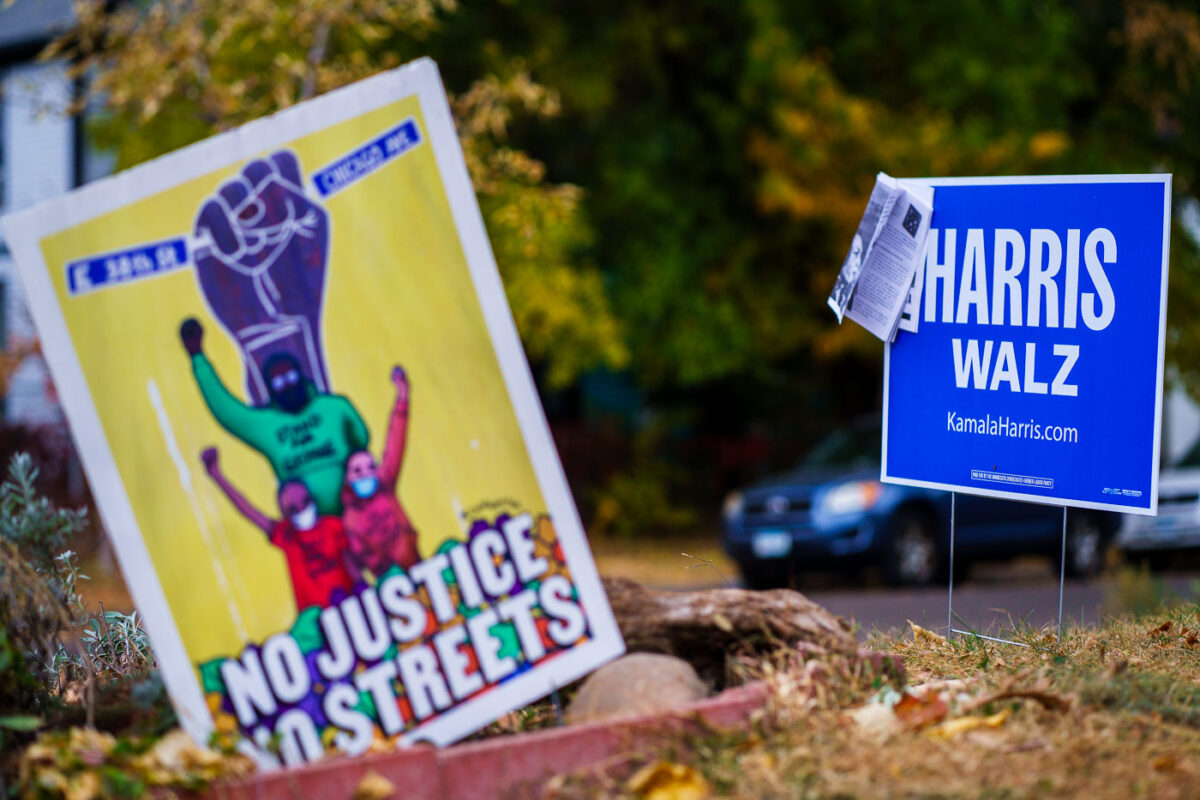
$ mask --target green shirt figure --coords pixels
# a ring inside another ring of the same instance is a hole
[[[249,406],[229,392],[202,351],[203,328],[195,319],[187,319],[179,331],[190,357],[194,374],[202,396],[217,422],[231,434],[262,454],[271,465],[279,481],[300,480],[307,486],[321,515],[341,515],[340,491],[344,481],[346,461],[350,454],[368,447],[369,432],[357,411],[345,396],[319,394],[303,376],[295,358],[285,353],[273,355],[264,364],[263,375],[271,400],[269,405],[259,407]]]

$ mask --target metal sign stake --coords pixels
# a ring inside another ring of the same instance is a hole
[[[953,609],[954,565],[955,533],[956,525],[956,492],[951,492],[950,542],[949,555],[949,574],[947,639],[953,634],[966,635],[1000,643],[1004,643],[1020,647],[1031,647],[1027,644],[1003,638],[984,635],[968,629],[954,628],[955,615]],[[1059,596],[1057,623],[1057,641],[1061,646],[1062,638],[1062,613],[1065,578],[1066,542],[1067,532],[1067,507],[1063,505],[1062,542],[1061,546]],[[962,625],[967,626],[966,621],[962,619]]]
[[[1060,645],[1062,641],[1062,622],[1063,592],[1065,580],[1065,569],[1067,534],[1067,507],[1063,506],[1063,513],[1062,538],[1062,546],[1060,560],[1060,575],[1057,640]]]
[[[951,492],[951,501],[950,536],[949,563],[949,581],[948,604],[948,623],[947,627],[948,633],[953,631],[953,610],[952,606],[953,596],[954,574],[955,574],[954,565],[955,524],[956,514],[956,492]]]

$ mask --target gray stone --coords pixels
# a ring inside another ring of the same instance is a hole
[[[673,710],[707,696],[710,691],[688,662],[676,657],[651,653],[634,653],[624,656],[598,669],[588,677],[566,710],[567,722],[577,723],[615,715],[633,715]]]

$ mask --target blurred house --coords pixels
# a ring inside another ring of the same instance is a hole
[[[89,148],[82,119],[66,113],[78,90],[68,71],[65,60],[38,62],[36,57],[46,44],[72,24],[74,16],[70,0],[17,0],[10,4],[0,4],[0,214],[20,209],[64,192],[111,171],[111,160]],[[60,424],[63,420],[44,361],[37,355],[26,358],[14,373],[7,395],[0,400],[0,416],[5,424],[35,427]],[[33,338],[35,334],[10,253],[0,239],[0,347]]]

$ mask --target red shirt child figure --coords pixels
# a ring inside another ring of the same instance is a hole
[[[395,564],[408,570],[420,560],[417,549],[417,535],[397,497],[397,486],[405,448],[408,419],[409,384],[404,370],[398,366],[392,370],[392,380],[396,388],[396,397],[391,415],[381,464],[377,465],[373,456],[368,451],[358,451],[349,456],[346,467],[346,481],[342,491],[343,522],[351,556],[360,568],[367,570],[377,578]]]
[[[326,607],[336,601],[335,593],[350,594],[354,587],[356,570],[350,560],[344,528],[341,520],[335,516],[318,516],[316,503],[303,481],[286,481],[279,487],[277,497],[283,519],[272,520],[252,505],[226,478],[220,470],[217,448],[206,448],[201,457],[207,472],[241,514],[268,535],[270,542],[284,551],[298,611],[313,606]]]

